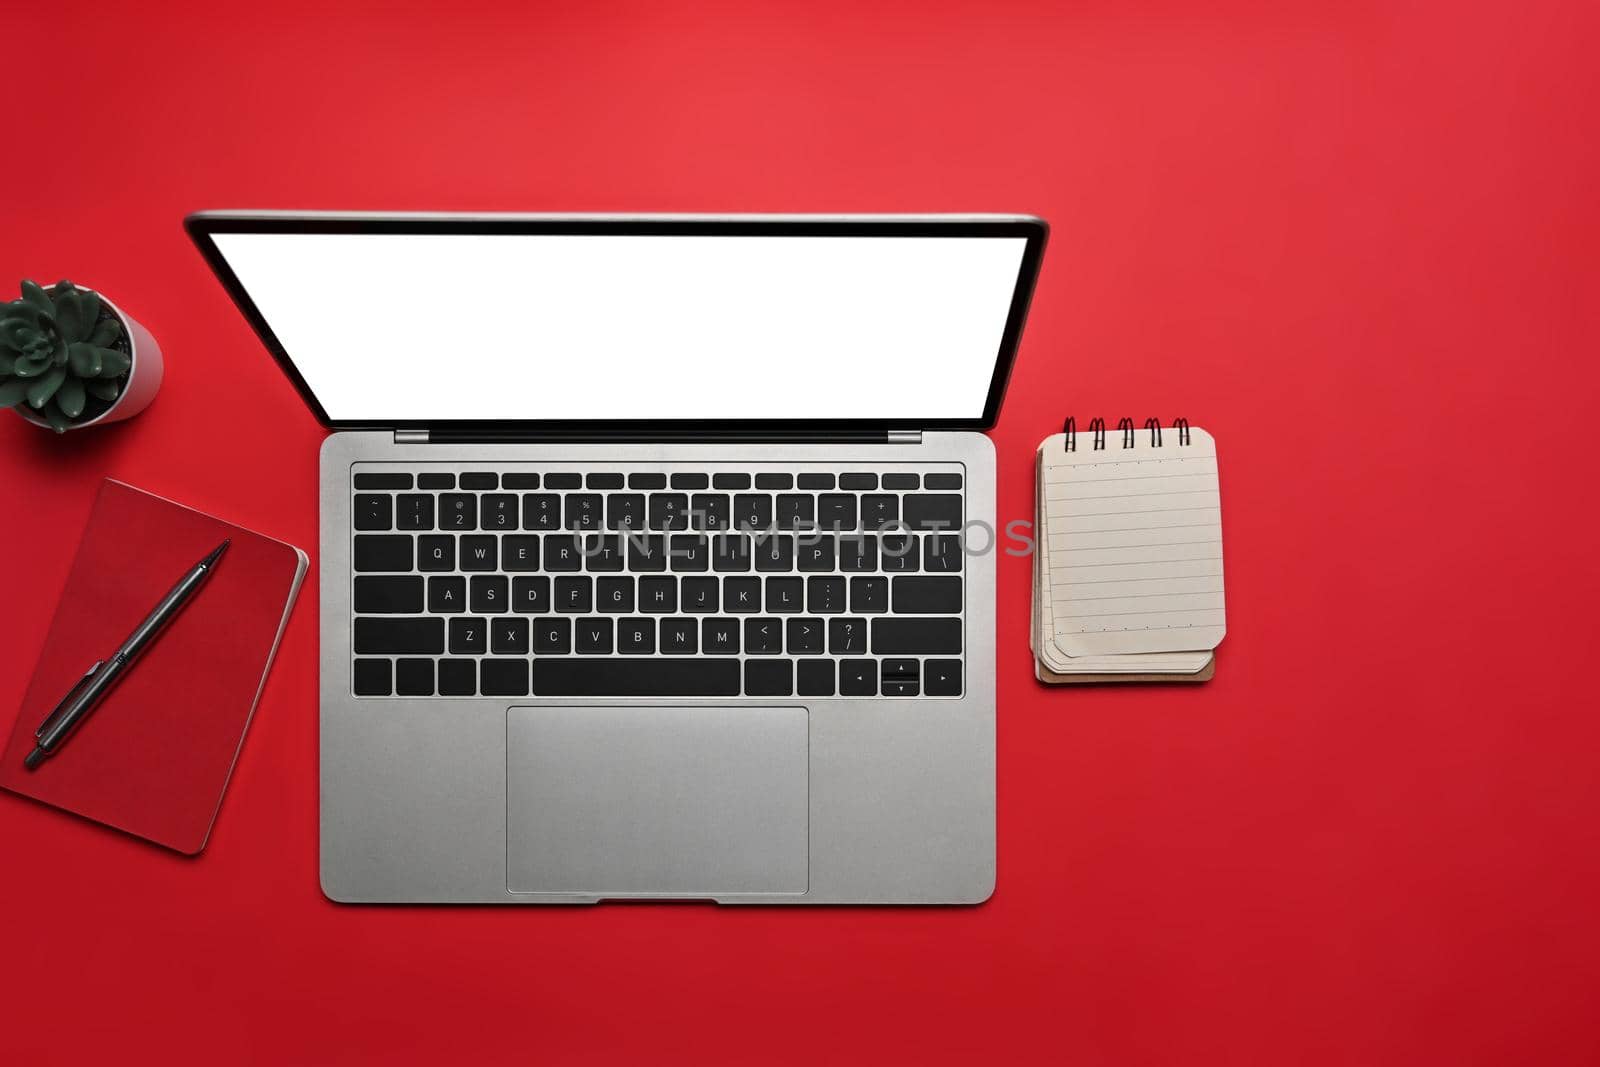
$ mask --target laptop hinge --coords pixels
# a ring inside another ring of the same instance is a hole
[[[429,442],[429,432],[425,430],[395,430],[394,435],[395,444],[425,444]]]
[[[888,444],[920,444],[922,440],[922,430],[890,430],[887,434]]]
[[[395,444],[581,443],[862,443],[921,444],[922,430],[850,431],[833,433],[735,432],[688,433],[647,431],[598,433],[521,430],[476,430],[466,429],[426,430],[409,429],[393,431]]]

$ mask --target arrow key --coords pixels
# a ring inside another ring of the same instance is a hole
[[[962,691],[962,662],[957,659],[930,659],[925,662],[923,668],[924,688],[927,696],[960,696]]]

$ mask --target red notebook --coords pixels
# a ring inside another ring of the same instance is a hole
[[[0,786],[190,855],[204,848],[244,736],[307,567],[303,551],[108,478],[102,485],[0,767]],[[112,653],[180,577],[226,537],[233,541],[211,576],[53,756],[31,772],[22,767],[39,725],[93,662]]]

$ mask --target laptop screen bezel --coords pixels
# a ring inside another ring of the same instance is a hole
[[[561,434],[628,435],[845,434],[894,430],[985,430],[995,426],[1038,275],[1048,229],[1044,220],[1029,216],[813,216],[809,215],[733,216],[656,215],[363,214],[200,212],[185,219],[185,228],[217,278],[317,419],[332,430],[422,430],[479,434],[547,432]],[[1026,242],[982,414],[977,418],[793,419],[525,420],[331,419],[221,252],[213,236],[226,233],[369,234],[656,235],[982,237],[1023,238]]]

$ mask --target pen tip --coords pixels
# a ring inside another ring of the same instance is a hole
[[[215,564],[231,543],[231,538],[227,538],[212,551],[205,559],[201,561],[201,565],[209,567]]]

